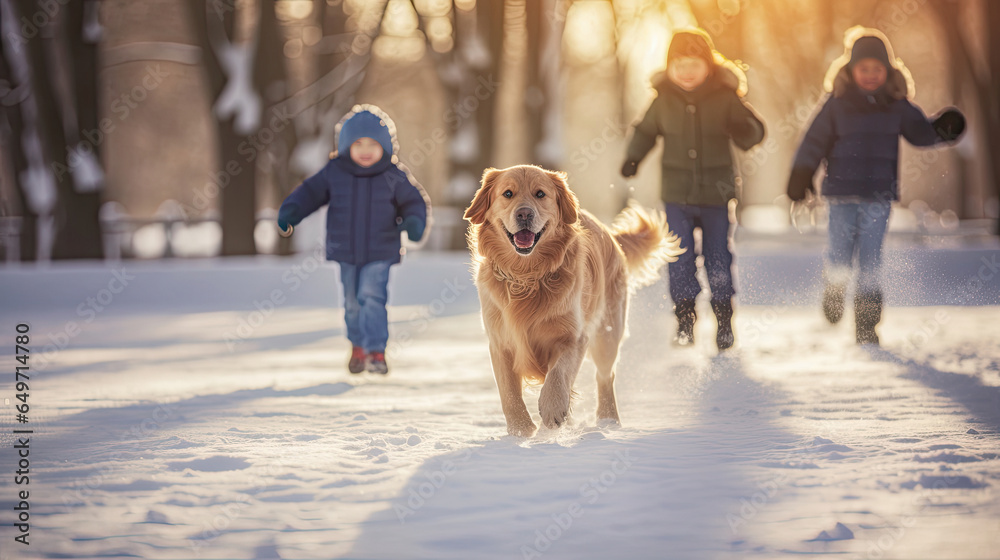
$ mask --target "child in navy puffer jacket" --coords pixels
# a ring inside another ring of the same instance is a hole
[[[427,194],[397,165],[395,127],[388,115],[374,105],[358,105],[341,121],[337,145],[338,151],[322,170],[306,180],[287,197],[279,210],[278,225],[284,236],[291,235],[293,226],[324,205],[328,205],[326,247],[326,258],[339,263],[344,292],[347,335],[353,346],[348,366],[351,373],[359,373],[365,370],[383,374],[388,372],[384,354],[388,338],[387,299],[389,268],[400,261],[401,249],[400,235],[404,230],[411,241],[419,241],[425,236],[430,204]]]
[[[830,323],[837,323],[843,315],[845,292],[856,253],[859,271],[855,296],[856,339],[859,344],[879,344],[875,328],[881,319],[883,301],[880,278],[881,253],[892,201],[898,199],[898,165],[899,135],[917,147],[957,141],[965,126],[964,117],[956,109],[948,109],[931,121],[908,99],[913,89],[909,73],[901,61],[893,56],[887,38],[877,30],[855,27],[845,34],[845,54],[832,65],[826,81],[831,94],[810,126],[796,154],[787,190],[792,201],[802,201],[813,188],[813,176],[821,161],[826,160],[826,175],[822,184],[822,193],[829,205],[829,243],[825,260],[823,310]]]

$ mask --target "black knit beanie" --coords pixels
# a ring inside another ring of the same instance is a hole
[[[877,60],[885,66],[887,70],[892,67],[890,63],[886,46],[880,38],[875,36],[864,36],[857,39],[853,45],[851,51],[851,57],[847,67],[852,67],[859,61],[866,58],[872,58]]]

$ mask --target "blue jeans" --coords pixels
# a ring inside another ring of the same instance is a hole
[[[386,306],[388,295],[389,270],[394,261],[386,260],[371,262],[360,266],[340,263],[341,280],[344,288],[345,318],[347,329],[347,336],[352,345],[361,347],[367,352],[384,352],[388,339],[388,322]]]
[[[666,212],[669,229],[680,238],[682,248],[687,249],[676,261],[668,264],[668,271],[670,294],[674,303],[683,300],[694,300],[702,289],[696,275],[697,271],[694,235],[694,229],[699,226],[702,230],[702,251],[713,302],[729,302],[734,294],[732,271],[733,256],[729,248],[730,223],[727,206],[700,206],[666,203]]]
[[[850,276],[854,258],[857,254],[858,272],[858,293],[868,293],[880,291],[881,284],[880,280],[882,248],[891,207],[889,201],[839,202],[828,198],[829,206],[829,244],[826,256],[826,275],[828,280],[837,283],[846,283]]]

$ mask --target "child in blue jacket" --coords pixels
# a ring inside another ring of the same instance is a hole
[[[401,261],[401,232],[405,231],[411,241],[421,241],[426,231],[430,202],[422,188],[397,165],[395,127],[388,115],[374,105],[358,105],[340,122],[336,153],[323,169],[306,180],[287,197],[279,210],[277,222],[283,236],[291,235],[294,226],[324,205],[328,205],[326,245],[326,258],[339,263],[344,294],[347,335],[353,346],[348,368],[351,373],[370,372],[386,374],[385,350],[388,338],[387,291],[390,266]]]
[[[810,126],[796,154],[787,190],[792,201],[801,201],[813,187],[813,175],[822,161],[826,160],[826,173],[822,185],[822,193],[829,205],[829,243],[825,257],[823,311],[830,324],[837,323],[843,315],[845,293],[856,253],[859,269],[855,296],[856,340],[858,344],[879,344],[875,328],[881,319],[883,303],[880,275],[881,253],[892,201],[899,199],[897,174],[900,135],[916,147],[957,141],[965,126],[964,117],[955,109],[948,109],[931,121],[907,98],[912,95],[912,81],[901,61],[893,56],[887,38],[877,30],[854,26],[845,35],[845,54],[833,63],[826,81],[831,94]]]

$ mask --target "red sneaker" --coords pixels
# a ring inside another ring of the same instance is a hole
[[[386,363],[384,353],[382,352],[373,352],[368,355],[366,361],[366,370],[371,373],[378,373],[384,375],[388,373],[388,367]]]
[[[363,348],[355,345],[352,349],[352,353],[349,361],[348,368],[349,372],[353,374],[357,374],[365,371],[366,354]]]

